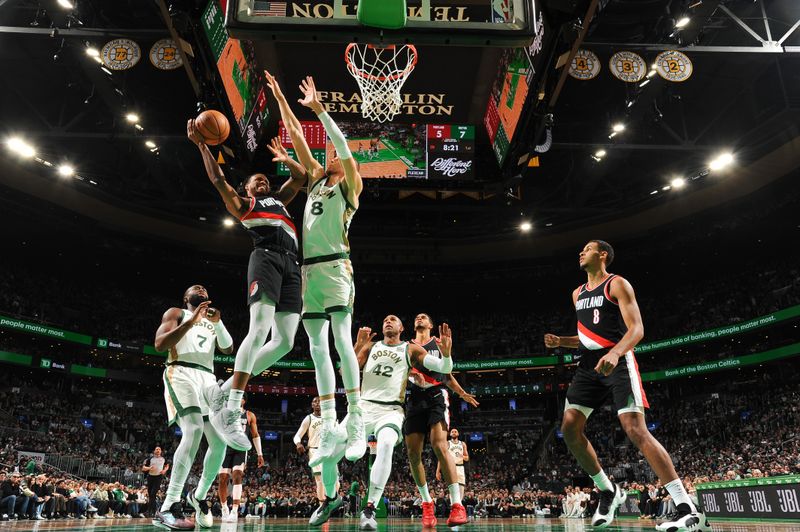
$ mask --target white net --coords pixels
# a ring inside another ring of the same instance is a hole
[[[346,48],[345,57],[348,70],[358,83],[362,98],[361,108],[363,117],[374,121],[383,122],[390,120],[400,111],[402,105],[401,88],[416,65],[417,51],[413,45],[392,45],[386,46],[352,43]]]

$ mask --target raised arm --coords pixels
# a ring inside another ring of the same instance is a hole
[[[377,333],[372,333],[371,328],[367,327],[361,327],[358,331],[356,341],[354,345],[354,350],[356,354],[359,366],[362,370],[365,365],[371,349],[374,344],[372,340]]]
[[[353,157],[343,133],[325,110],[318,98],[313,79],[308,75],[300,87],[305,97],[299,103],[309,108],[316,114],[322,123],[335,148],[342,165],[345,175],[343,185],[350,204],[357,208],[360,194],[363,188],[362,180],[356,162]]]
[[[187,121],[187,137],[199,148],[206,171],[210,180],[222,198],[229,213],[238,219],[245,215],[248,207],[244,199],[240,197],[234,188],[226,181],[224,173],[205,143],[201,134],[196,130],[193,118]]]
[[[251,439],[253,446],[257,453],[257,467],[263,467],[264,461],[262,450],[261,439],[257,424],[257,418],[253,412],[248,411],[247,416],[250,423],[251,431]]]
[[[273,162],[286,164],[290,171],[290,178],[282,186],[275,196],[279,200],[286,205],[290,203],[301,189],[306,185],[308,176],[306,169],[299,163],[289,156],[288,152],[282,145],[279,137],[274,137],[268,147],[273,156]]]
[[[311,173],[315,177],[325,171],[322,166],[313,156],[303,134],[301,124],[292,111],[279,85],[274,77],[269,72],[265,71],[265,76],[268,87],[270,88],[278,104],[284,124],[291,138],[294,149],[302,166]]]
[[[198,322],[205,317],[210,301],[204,301],[198,305],[190,318],[181,324],[182,310],[174,307],[164,313],[161,324],[157,330],[155,335],[154,346],[157,351],[162,352],[167,351],[175,346],[191,328],[193,324]]]
[[[443,358],[436,357],[427,353],[425,349],[415,344],[409,344],[409,355],[412,365],[417,368],[423,367],[433,371],[447,374],[452,371],[453,363],[451,356],[452,338],[452,334],[448,324],[444,323],[439,328],[439,338],[437,342]]]

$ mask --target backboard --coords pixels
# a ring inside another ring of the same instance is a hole
[[[301,0],[277,2],[258,0],[227,0],[226,28],[234,38],[297,42],[354,42],[472,46],[520,47],[529,45],[536,34],[537,9],[535,0],[407,0],[407,26],[397,30],[378,29],[361,26],[356,17],[358,0]]]

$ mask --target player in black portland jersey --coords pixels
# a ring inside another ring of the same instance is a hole
[[[412,369],[409,379],[410,385],[403,431],[412,474],[421,496],[423,513],[422,524],[424,528],[435,527],[434,504],[428,489],[424,466],[422,462],[422,452],[426,434],[438,460],[450,493],[451,511],[448,521],[449,527],[465,523],[467,518],[465,510],[461,502],[461,493],[454,460],[448,451],[449,411],[449,392],[448,387],[455,391],[460,397],[474,406],[479,406],[473,396],[465,392],[451,374],[444,374],[422,367]],[[416,336],[411,342],[423,347],[429,355],[441,358],[439,340],[431,335],[433,328],[433,320],[425,313],[416,315],[414,323]]]
[[[274,156],[273,161],[287,164],[292,174],[279,190],[272,192],[269,181],[264,174],[258,173],[246,178],[238,192],[227,182],[223,172],[194,126],[194,120],[188,120],[187,135],[199,148],[209,178],[221,196],[229,213],[239,219],[253,240],[254,248],[249,260],[247,285],[250,320],[249,330],[237,351],[233,376],[219,389],[208,391],[214,413],[210,420],[230,448],[241,451],[248,451],[252,447],[239,421],[239,405],[250,375],[260,373],[291,350],[299,322],[302,304],[301,295],[301,277],[297,254],[298,247],[295,226],[286,208],[306,182],[306,173],[303,167],[291,158],[276,137],[269,147]],[[272,334],[270,342],[264,345],[271,328]]]
[[[247,451],[238,451],[234,449],[228,448],[219,475],[219,499],[222,506],[222,522],[237,522],[242,492],[243,477],[245,472],[248,455]],[[244,431],[251,438],[257,454],[257,467],[262,467],[264,463],[260,437],[257,424],[257,419],[254,413],[244,408],[246,400],[246,395],[241,402],[240,416],[238,420]],[[229,512],[227,504],[228,494],[228,486],[231,476],[233,481],[232,498],[232,507]]]
[[[678,517],[658,526],[657,530],[710,530],[703,515],[698,512],[676,472],[669,454],[648,430],[645,421],[645,410],[649,406],[642,384],[633,349],[641,341],[644,332],[641,316],[632,286],[627,280],[606,270],[614,258],[613,248],[605,241],[593,240],[586,244],[579,256],[580,267],[587,273],[587,282],[573,291],[573,301],[577,316],[577,336],[561,337],[551,334],[545,334],[545,345],[549,348],[562,347],[577,348],[580,358],[577,371],[568,389],[562,426],[563,438],[570,451],[601,492],[599,504],[592,521],[594,527],[607,528],[613,520],[615,511],[625,500],[625,493],[605,475],[590,442],[583,433],[586,421],[593,410],[602,406],[611,398],[622,426],[629,438],[643,454],[677,505]]]

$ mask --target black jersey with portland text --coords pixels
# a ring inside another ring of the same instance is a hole
[[[575,305],[577,317],[577,326],[580,345],[578,350],[580,354],[585,355],[591,353],[592,357],[601,356],[620,341],[627,331],[618,303],[610,295],[611,284],[618,276],[612,273],[605,280],[595,287],[590,288],[587,283],[580,287]]]
[[[437,390],[442,387],[447,375],[442,373],[433,371],[424,367],[418,369],[414,367],[411,371],[421,374],[424,382],[422,386],[416,384],[416,380],[412,379],[410,389],[412,402],[417,397],[427,396],[433,391]],[[411,342],[425,349],[427,353],[435,357],[441,358],[442,356],[440,349],[435,337],[432,337],[426,344],[420,344],[413,340]]]
[[[298,242],[295,225],[290,215],[281,201],[273,197],[265,196],[250,199],[249,209],[240,221],[253,241],[254,247],[285,251],[296,254],[298,250]]]

